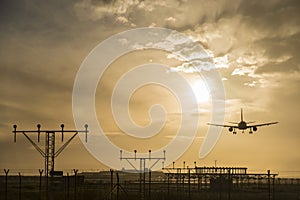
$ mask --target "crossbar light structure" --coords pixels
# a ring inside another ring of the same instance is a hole
[[[17,130],[17,125],[13,125],[14,140],[15,144],[17,140],[17,134],[23,134],[25,137],[37,151],[41,154],[44,159],[45,165],[45,176],[54,176],[52,175],[56,173],[55,172],[54,168],[55,158],[59,156],[62,152],[70,143],[76,136],[79,133],[85,133],[85,142],[87,142],[88,125],[86,123],[84,126],[84,130],[65,130],[64,128],[64,124],[61,124],[61,129],[59,130],[45,130],[41,129],[41,125],[37,123],[37,130]],[[56,150],[55,147],[56,139],[56,135],[58,134],[62,135],[61,136],[61,142],[63,142],[62,146]],[[43,150],[40,144],[39,146],[40,141],[40,137],[41,133],[45,135],[45,146]],[[73,134],[65,143],[64,141],[64,134],[67,133]],[[36,142],[28,135],[30,134],[36,134],[37,136],[37,142]]]

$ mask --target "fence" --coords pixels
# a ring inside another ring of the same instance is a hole
[[[287,178],[274,178],[274,182],[265,176],[258,176],[230,177],[218,174],[212,177],[204,176],[200,179],[196,176],[185,177],[182,175],[180,179],[161,172],[154,172],[145,174],[146,181],[141,182],[139,174],[112,171],[92,172],[73,171],[65,172],[63,176],[44,177],[37,169],[35,175],[4,170],[0,177],[0,199],[9,200],[28,200],[48,200],[57,199],[61,200],[105,199],[109,200],[126,199],[163,199],[172,199],[176,200],[193,199],[242,199],[274,199],[278,200],[283,199],[299,199],[300,195],[300,179],[295,178],[291,179]]]

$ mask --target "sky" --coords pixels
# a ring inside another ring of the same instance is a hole
[[[160,103],[165,107],[168,119],[164,127],[158,135],[149,139],[139,139],[124,135],[112,117],[112,112],[109,108],[110,99],[114,85],[124,72],[144,63],[162,63],[186,77],[201,94],[197,97],[200,109],[197,133],[191,145],[182,156],[175,160],[176,166],[182,166],[183,161],[192,166],[195,160],[199,166],[213,166],[217,160],[217,166],[245,166],[251,171],[265,172],[269,169],[283,176],[300,176],[299,131],[297,127],[299,122],[300,74],[300,3],[296,0],[272,0],[268,1],[224,0],[205,1],[201,0],[182,0],[138,1],[104,0],[50,1],[46,3],[34,0],[22,0],[18,1],[1,1],[0,12],[0,81],[0,169],[34,169],[43,168],[43,160],[23,136],[18,135],[17,143],[13,143],[12,125],[17,124],[20,130],[35,129],[37,122],[47,129],[59,129],[61,122],[69,129],[75,128],[72,110],[72,92],[77,73],[84,60],[98,44],[117,33],[141,27],[161,27],[175,30],[191,38],[205,49],[212,58],[216,68],[221,76],[226,97],[224,102],[226,106],[225,122],[240,121],[240,108],[244,108],[244,117],[246,121],[266,122],[278,120],[279,124],[260,128],[251,136],[247,132],[234,135],[224,128],[216,145],[206,157],[199,159],[198,152],[207,131],[211,116],[211,103],[209,94],[198,80],[198,75],[180,67],[183,63],[166,52],[157,50],[145,50],[132,52],[115,60],[103,76],[97,87],[95,108],[99,122],[107,136],[114,144],[129,151],[135,149],[145,153],[149,148],[156,149],[166,144],[173,138],[180,119],[180,107],[171,92],[157,85],[148,85],[137,90],[133,95],[129,104],[132,120],[141,127],[150,124],[148,110],[153,104]],[[92,156],[77,137],[56,160],[56,169],[107,169],[109,168]]]

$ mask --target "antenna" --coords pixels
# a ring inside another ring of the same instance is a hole
[[[55,158],[59,156],[62,152],[69,144],[75,137],[78,133],[82,132],[85,133],[85,138],[87,143],[88,124],[85,124],[85,130],[64,130],[64,124],[61,124],[61,130],[41,130],[41,125],[37,123],[37,130],[18,130],[17,132],[17,125],[13,125],[14,141],[16,144],[17,134],[18,133],[23,134],[26,138],[39,153],[44,157],[45,167],[45,175],[46,177],[51,176],[55,173],[54,168]],[[63,143],[61,147],[57,150],[55,150],[56,136],[57,134],[61,134],[61,142]],[[44,150],[40,147],[43,145],[38,145],[40,141],[40,135],[41,133],[45,135],[45,150]],[[66,133],[73,133],[73,136],[70,138],[64,143],[64,134]],[[29,138],[28,133],[33,133],[37,134],[37,144],[30,136]]]

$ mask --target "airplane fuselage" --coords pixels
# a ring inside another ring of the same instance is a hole
[[[238,128],[241,130],[243,130],[247,129],[247,123],[244,121],[242,121],[238,123]]]

